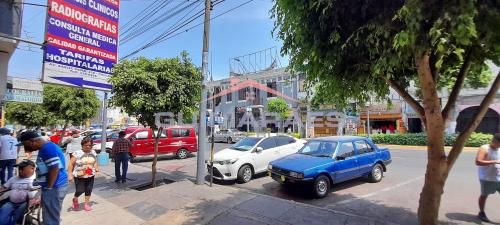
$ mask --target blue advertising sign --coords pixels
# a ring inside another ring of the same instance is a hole
[[[43,82],[48,83],[60,84],[106,91],[110,91],[112,87],[108,80],[112,73],[113,67],[117,60],[119,5],[119,0],[48,0],[49,10],[47,21],[47,27],[45,36],[46,44],[44,52]]]

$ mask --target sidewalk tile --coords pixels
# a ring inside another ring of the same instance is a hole
[[[148,222],[152,225],[176,225],[181,224],[185,225],[196,224],[206,224],[218,215],[230,209],[225,206],[221,205],[216,202],[208,201],[198,201],[194,200],[183,208],[171,210],[165,214],[154,219]]]
[[[147,221],[155,218],[166,213],[168,209],[167,209],[160,205],[150,202],[146,201],[142,201],[134,204],[125,208],[128,212],[133,214],[142,219]]]
[[[259,215],[271,218],[275,218],[275,219],[279,218],[288,211],[293,208],[293,204],[291,204],[285,201],[278,200],[271,198],[262,196],[258,196],[245,202],[235,207],[235,210],[242,210],[252,212]]]

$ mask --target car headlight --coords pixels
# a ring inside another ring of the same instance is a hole
[[[303,173],[291,172],[290,171],[289,176],[300,179],[304,178],[304,174]]]
[[[272,170],[273,168],[273,167],[270,163],[268,166],[268,170]]]
[[[236,159],[229,159],[228,160],[224,160],[217,162],[221,165],[233,164],[238,160]]]

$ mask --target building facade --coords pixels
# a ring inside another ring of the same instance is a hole
[[[276,130],[277,127],[262,126],[258,121],[252,121],[249,117],[250,112],[255,120],[265,117],[269,119],[270,115],[266,115],[267,109],[267,104],[271,99],[280,98],[285,99],[291,111],[300,111],[300,106],[306,95],[303,89],[303,82],[305,78],[299,75],[292,75],[287,69],[275,69],[248,74],[234,76],[221,80],[213,81],[208,84],[209,92],[214,93],[209,95],[209,99],[207,106],[210,112],[215,112],[216,118],[224,118],[217,120],[215,124],[222,128],[228,128],[261,132],[269,128]],[[290,128],[297,132],[298,128],[291,124]]]

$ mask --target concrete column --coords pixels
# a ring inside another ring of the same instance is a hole
[[[1,52],[0,50],[0,106],[3,106],[4,104],[4,99],[7,86],[8,66],[9,61],[11,54],[6,52]]]

